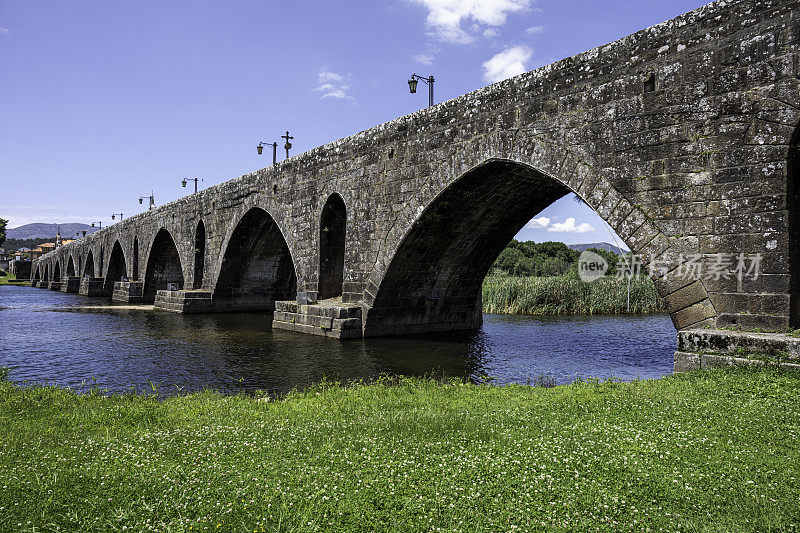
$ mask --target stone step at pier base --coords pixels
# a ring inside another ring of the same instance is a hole
[[[50,290],[56,291],[60,291],[61,289],[62,281],[60,280],[58,281],[52,281],[48,282],[47,287]]]
[[[104,278],[93,278],[85,277],[80,280],[79,294],[86,296],[104,296]]]
[[[81,280],[81,278],[74,276],[63,277],[60,291],[66,293],[75,293],[79,292]]]
[[[112,301],[126,303],[138,303],[142,301],[143,297],[143,281],[119,281],[114,283],[114,288],[112,296]]]
[[[272,325],[273,329],[282,329],[335,338],[359,338],[363,337],[362,328],[362,311],[360,305],[343,304],[340,297],[331,299],[319,301],[313,304],[299,304],[295,301],[277,301]]]
[[[40,288],[41,286],[42,281],[34,279],[35,280],[31,280],[30,285],[35,288]]]
[[[157,290],[153,308],[182,313],[197,313],[214,312],[214,307],[212,301],[212,295],[211,291],[197,290]]]
[[[764,333],[711,329],[690,329],[678,331],[678,348],[674,357],[674,372],[684,372],[697,369],[707,369],[724,366],[776,365],[787,368],[800,369],[800,338],[780,333]]]

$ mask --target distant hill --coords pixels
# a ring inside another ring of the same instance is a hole
[[[590,248],[595,248],[610,251],[616,254],[620,254],[627,253],[629,250],[622,249],[616,246],[609,243],[603,242],[596,243],[576,244],[572,245],[568,245],[569,248],[582,252]]]
[[[61,235],[65,238],[74,238],[76,233],[85,230],[87,234],[99,230],[99,228],[94,228],[89,225],[80,223],[51,224],[47,223],[33,223],[6,230],[8,239],[33,239],[42,238],[46,239],[53,238],[57,235],[58,226],[60,226]]]

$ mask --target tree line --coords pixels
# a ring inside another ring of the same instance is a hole
[[[577,277],[577,262],[581,252],[570,248],[566,244],[559,242],[550,242],[536,243],[532,241],[522,241],[512,240],[498,257],[492,267],[492,271],[497,274],[505,274],[511,276],[533,276],[544,277],[570,275]],[[620,256],[611,251],[595,248],[588,249],[602,257],[609,263],[608,274],[614,273]]]

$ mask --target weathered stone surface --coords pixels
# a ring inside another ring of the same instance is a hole
[[[33,279],[49,282],[63,275],[100,279],[100,287],[80,292],[110,296],[116,281],[141,281],[143,301],[178,311],[275,309],[276,303],[293,300],[307,306],[321,297],[341,295],[342,308],[359,308],[362,335],[383,335],[474,328],[481,324],[480,281],[506,243],[530,219],[561,196],[575,191],[650,265],[666,259],[667,275],[655,274],[676,328],[735,324],[745,327],[787,327],[800,317],[800,255],[793,193],[800,165],[792,157],[800,111],[798,0],[721,0],[614,42],[408,115],[132,217],[46,255],[33,264]],[[694,277],[679,272],[687,254],[763,254],[763,273],[741,279]],[[323,316],[306,309],[276,309],[276,321],[303,331],[320,326]],[[345,332],[357,331],[354,317],[340,319]],[[211,296],[190,297],[188,288]]]
[[[75,293],[79,292],[80,285],[81,279],[75,276],[68,276],[64,278],[63,277],[62,282],[61,291],[67,293]]]
[[[698,354],[676,351],[674,355],[674,373],[685,372],[700,369],[700,357]]]
[[[104,278],[95,278],[83,277],[80,282],[79,290],[79,294],[86,296],[105,296],[106,294],[104,290]]]
[[[143,282],[139,281],[115,281],[112,297],[112,301],[126,303],[138,303],[143,301]]]

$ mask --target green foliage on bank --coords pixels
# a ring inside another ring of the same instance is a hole
[[[569,248],[566,244],[559,242],[550,242],[536,243],[532,241],[522,241],[512,240],[498,257],[492,267],[493,271],[513,276],[558,276],[570,274],[577,278],[577,262],[581,252]],[[588,249],[602,257],[609,263],[608,273],[613,274],[620,257],[610,251],[594,248]]]
[[[547,389],[517,385],[495,386],[408,379],[349,387],[325,385],[278,400],[204,393],[164,400],[131,396],[78,395],[66,390],[0,384],[0,527],[5,531],[527,531],[543,529],[565,531],[791,531],[800,527],[800,388],[796,377],[771,370],[747,371],[734,369],[671,376],[659,380],[622,383],[589,381]]]
[[[652,313],[665,311],[665,306],[650,278],[639,276],[630,279],[630,308],[628,312],[628,282],[626,278],[606,277],[587,283],[569,275],[554,277],[516,277],[499,274],[491,274],[485,278],[482,288],[483,311],[490,313],[533,314],[599,314]]]

